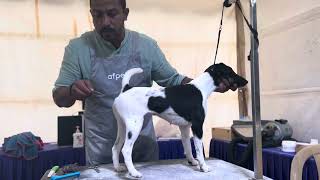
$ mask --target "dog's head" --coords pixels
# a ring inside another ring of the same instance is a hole
[[[215,64],[206,69],[205,72],[208,72],[213,79],[215,87],[216,86],[217,87],[215,91],[218,92],[225,92],[229,90],[230,89],[234,91],[238,88],[245,86],[248,82],[248,81],[234,72],[232,68],[222,63],[218,63],[220,64]]]

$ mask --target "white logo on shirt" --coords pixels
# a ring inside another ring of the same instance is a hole
[[[120,74],[115,73],[107,75],[107,78],[110,80],[114,80],[112,79],[119,80],[121,77],[121,80],[124,76],[124,74]]]

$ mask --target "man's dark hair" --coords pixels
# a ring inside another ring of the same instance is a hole
[[[122,9],[125,9],[126,7],[126,0],[119,0],[117,1],[121,1],[120,2]],[[90,0],[90,8],[91,6],[91,1],[93,0]]]

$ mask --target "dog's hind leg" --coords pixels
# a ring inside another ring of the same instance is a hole
[[[112,158],[114,167],[117,172],[125,171],[127,170],[125,166],[121,166],[119,162],[119,158],[120,152],[125,140],[125,127],[124,123],[121,118],[116,109],[117,108],[113,108],[113,112],[115,117],[117,121],[117,128],[118,126],[117,137],[114,145],[112,148]]]
[[[126,128],[126,137],[124,145],[122,149],[122,153],[124,157],[125,163],[129,172],[130,176],[134,177],[135,178],[141,178],[142,176],[142,174],[136,170],[134,166],[133,167],[132,156],[132,152],[133,146],[135,142],[139,135],[143,125],[143,120],[144,120],[143,116],[139,117],[132,117],[129,119],[127,118],[123,120],[125,120]]]
[[[192,152],[190,140],[190,128],[191,126],[189,125],[187,126],[179,126],[179,128],[181,132],[181,138],[185,153],[187,159],[189,164],[193,166],[194,166],[198,165],[198,161],[195,160],[192,154]]]

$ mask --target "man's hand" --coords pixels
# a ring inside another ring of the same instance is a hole
[[[79,81],[75,81],[71,86],[67,87],[58,87],[53,93],[53,99],[57,106],[62,107],[70,107],[74,104],[76,100],[83,100],[92,95],[93,89],[91,84],[89,80],[77,80]]]
[[[70,96],[77,100],[83,100],[92,95],[92,94],[94,90],[89,80],[77,80],[79,81],[75,81],[69,88],[70,92]]]
[[[186,84],[193,80],[194,79],[188,78],[190,77],[186,77],[182,80],[181,85],[182,85]]]

